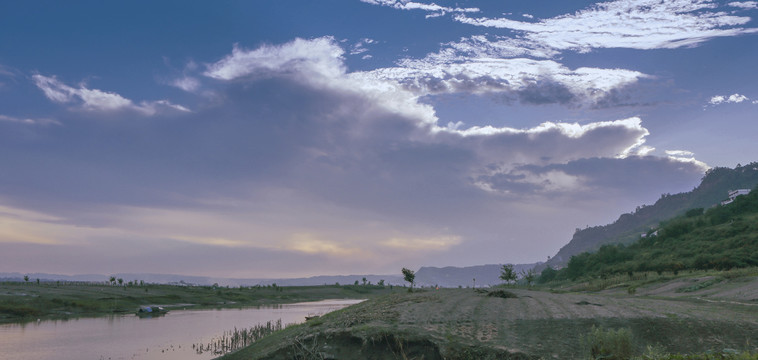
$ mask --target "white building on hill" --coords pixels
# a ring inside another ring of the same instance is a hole
[[[726,205],[734,201],[736,197],[749,194],[751,190],[749,189],[738,189],[736,190],[730,190],[729,193],[729,199],[725,200],[721,202],[721,206]]]

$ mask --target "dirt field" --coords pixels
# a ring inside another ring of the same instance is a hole
[[[758,344],[758,278],[746,278],[715,281],[708,278],[678,279],[638,288],[634,296],[620,290],[592,293],[555,293],[522,289],[508,289],[516,298],[489,296],[485,290],[459,289],[426,290],[421,292],[393,294],[350,307],[286,330],[226,358],[231,359],[323,359],[371,359],[416,358],[420,359],[539,358],[569,359],[582,357],[581,337],[595,325],[610,329],[625,328],[631,330],[637,352],[641,354],[646,345],[662,345],[668,352],[687,353],[729,348],[754,350]],[[693,285],[711,280],[700,288]]]

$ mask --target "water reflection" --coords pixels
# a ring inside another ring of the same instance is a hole
[[[240,329],[280,319],[285,324],[304,322],[305,316],[325,313],[356,303],[361,300],[326,300],[318,302],[265,306],[237,309],[172,311],[161,317],[140,318],[132,314],[92,318],[77,318],[15,324],[0,325],[0,353],[5,360],[50,359],[70,360],[89,359],[159,359],[163,360],[186,359],[210,359],[215,356],[209,353],[197,354],[192,348],[192,344],[205,343],[235,327]]]

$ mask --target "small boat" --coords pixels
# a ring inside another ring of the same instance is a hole
[[[140,306],[140,307],[136,313],[137,316],[142,317],[149,317],[160,316],[164,315],[169,311],[159,306]]]

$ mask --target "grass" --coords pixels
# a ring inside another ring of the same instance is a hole
[[[578,281],[564,280],[554,280],[546,283],[534,285],[533,288],[543,290],[547,289],[558,292],[565,291],[599,291],[617,288],[627,288],[636,289],[647,285],[659,283],[675,279],[689,279],[707,277],[714,277],[713,282],[709,282],[705,285],[696,284],[692,286],[701,286],[701,289],[719,282],[725,279],[749,278],[758,276],[758,267],[749,267],[747,268],[732,269],[727,271],[713,270],[695,270],[679,271],[678,273],[670,272],[664,272],[658,273],[654,271],[644,272],[634,272],[631,276],[628,274],[619,274],[603,277],[589,277],[576,280]],[[682,290],[679,292],[692,292],[700,289],[694,289],[687,291]],[[634,289],[631,293],[635,293]]]
[[[408,293],[403,291],[376,298],[275,333],[237,352],[224,356],[224,360],[246,359],[332,358],[358,359],[372,354],[372,358],[477,359],[526,359],[549,358],[574,359],[587,358],[651,360],[682,359],[756,359],[758,339],[758,319],[751,303],[724,303],[703,301],[685,294],[676,295],[676,287],[703,277],[713,276],[725,280],[711,284],[707,290],[729,293],[735,284],[758,287],[754,270],[741,269],[739,273],[700,272],[641,276],[636,279],[603,279],[608,285],[593,287],[602,291],[569,291],[571,284],[566,284],[561,292],[550,292],[548,287],[509,287],[507,292],[516,296],[489,296],[502,289],[452,289],[430,290]],[[643,295],[661,287],[672,288],[663,295]],[[628,295],[625,284],[639,287],[641,294]]]
[[[592,359],[622,360],[631,358],[633,353],[632,334],[630,330],[625,328],[621,328],[616,330],[605,330],[599,327],[593,326],[589,333],[582,338],[582,344],[585,349],[585,353]]]
[[[0,323],[22,322],[40,319],[53,319],[135,312],[140,305],[156,304],[172,309],[185,309],[239,307],[254,306],[334,299],[364,299],[403,290],[402,288],[372,285],[360,286],[351,285],[341,286],[335,285],[292,287],[254,287],[232,288],[204,286],[149,285],[137,286],[123,286],[95,283],[42,282],[38,283],[2,282],[0,286]]]

